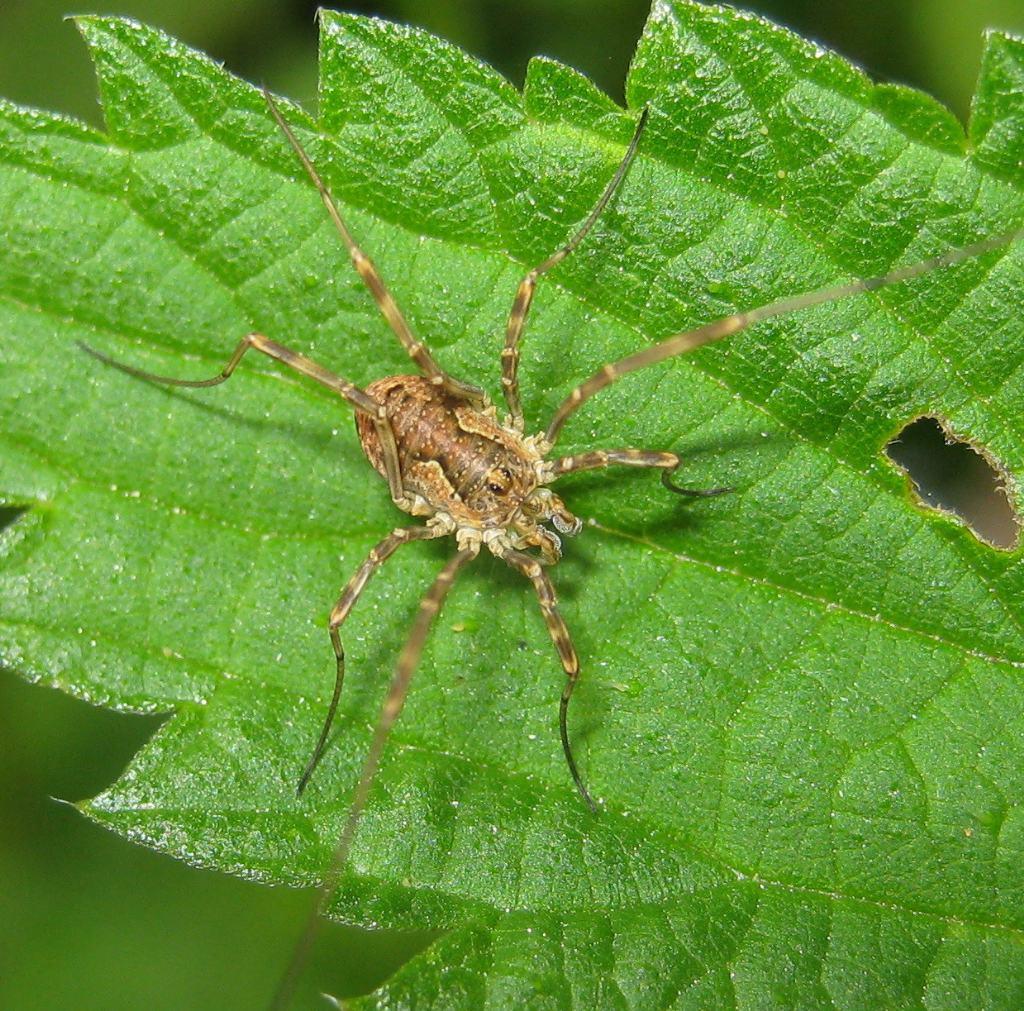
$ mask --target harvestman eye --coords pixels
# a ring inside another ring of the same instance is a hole
[[[263,92],[269,111],[315,186],[354,266],[419,374],[384,377],[362,389],[260,333],[243,336],[219,374],[199,381],[150,374],[83,345],[92,356],[133,376],[156,383],[185,387],[212,387],[227,380],[251,348],[335,391],[354,411],[358,436],[368,460],[387,482],[394,505],[426,520],[424,524],[395,528],[376,545],[349,580],[331,611],[328,629],[336,664],[334,689],[318,739],[296,785],[300,795],[322,757],[340,699],[346,666],[340,630],[373,574],[404,544],[448,536],[455,537],[456,551],[423,596],[390,684],[334,855],[320,887],[318,901],[273,1004],[279,1008],[287,1006],[311,947],[318,918],[336,887],[392,727],[401,710],[430,627],[458,574],[485,547],[531,582],[566,679],[559,702],[560,739],[570,776],[585,804],[598,810],[579,773],[568,736],[568,705],[580,673],[580,662],[545,568],[560,558],[559,533],[578,533],[580,522],[547,486],[569,473],[618,466],[660,470],[663,487],[681,496],[710,497],[728,492],[727,488],[691,489],[671,480],[682,463],[674,452],[631,448],[597,449],[570,456],[548,458],[565,422],[589,398],[627,374],[724,338],[766,319],[905,281],[1011,243],[1024,235],[1024,230],[986,239],[879,277],[803,294],[729,316],[663,340],[599,369],[567,394],[543,433],[527,439],[518,382],[520,343],[539,279],[572,253],[584,239],[622,183],[637,152],[650,112],[644,107],[623,158],[587,217],[566,244],[525,274],[512,301],[501,356],[501,383],[508,414],[499,422],[485,392],[446,373],[412,331],[369,256],[357,245],[328,189],[268,92]],[[507,483],[485,482],[486,491],[505,500],[500,514],[471,506],[470,487],[479,474],[501,473]],[[402,433],[430,433],[411,442]]]

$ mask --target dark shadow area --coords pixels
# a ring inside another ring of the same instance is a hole
[[[907,474],[920,501],[927,507],[958,515],[980,540],[1003,550],[1012,550],[1018,545],[1021,521],[1011,506],[1006,487],[1006,477],[990,459],[974,446],[955,437],[934,417],[921,417],[907,425],[885,448],[886,455]]]
[[[276,431],[321,453],[333,437],[332,431],[313,428],[256,412],[251,404],[223,392],[210,394],[207,390],[181,387],[129,374],[125,378],[126,382],[146,385],[161,395],[179,400],[219,421],[241,426],[257,434]],[[284,381],[301,388],[307,388],[337,405],[341,422],[347,420],[354,426],[354,410],[344,400],[328,389],[283,368],[279,375],[284,377]],[[97,367],[122,372],[135,367],[131,362],[101,362]],[[244,376],[241,370],[223,384],[240,391],[242,384],[237,381]],[[254,369],[249,376],[275,379],[280,377],[268,371]]]
[[[0,879],[5,882],[0,949],[10,954],[0,978],[0,1007],[212,1008],[237,1009],[265,1006],[312,904],[312,891],[269,887],[188,866],[168,856],[133,844],[93,823],[56,797],[74,800],[97,793],[118,776],[136,750],[145,744],[165,718],[122,714],[86,704],[61,693],[26,684],[10,671],[0,670]],[[325,922],[296,1007],[321,1007],[321,989],[349,996],[373,989],[437,935],[422,931],[370,931]]]

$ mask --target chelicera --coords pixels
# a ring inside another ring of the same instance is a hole
[[[269,93],[263,92],[269,111],[316,187],[353,264],[419,373],[381,378],[362,389],[260,333],[246,334],[218,375],[199,381],[156,375],[125,364],[83,344],[91,355],[136,377],[171,386],[210,387],[228,380],[247,351],[256,350],[332,390],[353,407],[359,439],[369,461],[387,482],[394,504],[426,523],[395,528],[374,547],[346,585],[330,614],[329,632],[336,659],[335,687],[318,740],[297,785],[301,794],[324,751],[341,694],[346,664],[340,630],[373,574],[404,544],[453,535],[457,549],[422,598],[384,703],[335,857],[320,894],[328,896],[345,859],[390,731],[401,710],[432,621],[459,572],[485,548],[530,580],[566,677],[559,708],[560,740],[572,779],[586,804],[597,810],[574,761],[568,733],[567,707],[580,673],[579,660],[546,569],[561,559],[561,535],[574,536],[582,525],[550,486],[568,473],[617,466],[657,469],[666,488],[682,496],[707,497],[725,493],[727,488],[691,489],[671,480],[681,463],[675,452],[613,447],[560,457],[550,455],[565,421],[588,399],[623,376],[737,332],[762,320],[893,284],[978,255],[1019,238],[1020,231],[987,239],[875,278],[790,297],[677,334],[604,366],[568,393],[543,433],[527,434],[518,384],[520,343],[539,279],[572,253],[584,239],[622,183],[637,152],[649,114],[644,108],[623,158],[586,219],[565,245],[524,275],[511,305],[501,357],[501,384],[507,410],[502,416],[482,390],[443,371],[424,343],[415,336],[374,265],[352,236],[331,194]]]

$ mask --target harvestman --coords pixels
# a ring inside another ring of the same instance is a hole
[[[566,474],[618,465],[660,470],[663,486],[680,495],[707,497],[727,492],[729,488],[689,489],[671,481],[681,461],[675,453],[631,448],[599,449],[551,460],[547,458],[566,420],[585,401],[626,374],[692,350],[770,318],[902,282],[1008,244],[1024,235],[1020,230],[978,242],[875,278],[793,296],[674,335],[603,367],[572,390],[558,407],[544,434],[526,435],[518,382],[519,345],[539,278],[569,256],[586,236],[623,181],[636,154],[649,112],[644,108],[622,161],[586,219],[566,244],[526,274],[516,292],[506,327],[501,383],[508,413],[502,421],[484,392],[449,375],[437,363],[424,343],[416,338],[372,262],[352,237],[332,196],[269,93],[264,91],[268,109],[317,189],[331,219],[378,308],[421,374],[377,379],[364,390],[259,333],[245,335],[218,376],[203,380],[186,380],[156,375],[120,362],[83,344],[92,356],[135,377],[171,386],[210,387],[228,380],[247,350],[259,351],[336,392],[354,408],[359,439],[370,463],[387,481],[393,502],[406,513],[427,517],[425,525],[397,528],[379,542],[352,576],[330,614],[329,632],[336,659],[336,682],[321,733],[297,786],[301,794],[323,753],[340,697],[346,664],[339,630],[374,572],[403,544],[454,535],[458,549],[423,596],[390,685],[331,865],[320,888],[319,913],[336,886],[391,729],[402,708],[431,623],[460,570],[485,547],[531,581],[566,678],[559,709],[560,740],[575,787],[592,810],[597,807],[583,783],[570,747],[567,726],[568,705],[579,674],[579,661],[545,567],[561,559],[560,535],[576,535],[583,525],[548,486]],[[284,1006],[301,959],[296,955],[274,1006]],[[309,947],[313,926],[309,926],[299,950]]]

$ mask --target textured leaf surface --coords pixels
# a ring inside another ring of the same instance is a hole
[[[1023,250],[1020,244],[903,286],[777,320],[695,355],[623,380],[571,420],[563,444],[671,448],[688,457],[687,483],[736,487],[733,495],[683,508],[645,474],[590,475],[564,482],[570,506],[592,522],[554,574],[585,666],[571,725],[583,771],[604,810],[593,818],[575,795],[557,744],[558,667],[529,588],[494,560],[480,559],[455,590],[437,626],[376,787],[334,910],[352,922],[449,930],[379,995],[386,1006],[510,1007],[540,991],[551,1007],[838,1006],[1020,1007],[1024,1002],[1024,574],[1020,552],[995,552],[953,520],[919,510],[881,449],[908,419],[932,412],[988,450],[1013,476],[1024,471]],[[5,502],[30,508],[0,539],[0,659],[31,677],[109,706],[175,713],[118,782],[84,808],[105,825],[195,863],[275,882],[314,883],[336,838],[385,683],[419,597],[452,545],[406,547],[373,582],[345,628],[350,675],[337,734],[304,798],[293,795],[334,678],[324,624],[338,587],[399,516],[361,455],[346,406],[264,361],[250,361],[219,390],[173,391],[132,380],[81,355],[75,339],[157,372],[193,377],[215,374],[242,333],[259,329],[358,383],[409,369],[254,88],[156,32],[122,20],[80,21],[95,60],[110,134],[0,104],[0,358],[3,368],[0,487]],[[582,248],[543,286],[523,348],[527,415],[540,428],[571,384],[608,360],[719,315],[857,275],[871,275],[1024,223],[1019,40],[991,35],[968,144],[952,116],[924,95],[872,83],[842,60],[763,22],[731,12],[658,0],[638,49],[626,90],[633,108],[652,105],[641,153],[620,195]],[[568,68],[535,60],[523,97],[489,69],[432,37],[381,22],[331,13],[323,16],[320,126],[294,108],[288,113],[417,330],[455,374],[496,391],[502,328],[517,281],[580,223],[620,157],[635,121]]]

